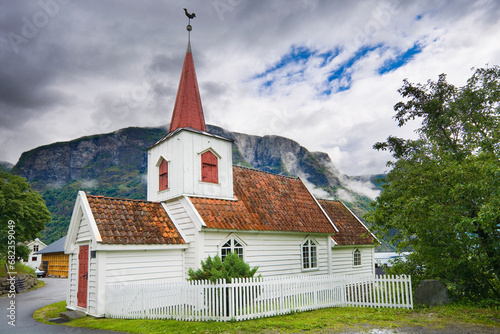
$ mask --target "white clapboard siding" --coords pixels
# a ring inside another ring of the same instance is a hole
[[[77,281],[77,276],[78,254],[70,254],[68,261],[69,261],[68,266],[68,291],[66,303],[68,308],[75,309],[77,305],[77,291],[78,287],[77,285],[78,279]]]
[[[359,247],[351,246],[347,247],[332,247],[332,274],[356,274],[354,275],[363,274],[374,274],[374,263],[373,261],[374,247]],[[361,252],[361,265],[357,266],[354,265],[354,257],[353,255],[356,248]]]
[[[175,249],[170,250],[152,250],[107,252],[106,261],[106,282],[110,283],[119,282],[129,282],[160,281],[158,280],[166,281],[179,280],[183,279],[183,250]]]
[[[175,222],[175,224],[182,232],[189,246],[184,252],[184,266],[185,270],[184,274],[184,278],[187,278],[187,271],[189,268],[193,268],[199,265],[199,259],[196,255],[200,246],[199,244],[200,234],[194,223],[192,218],[186,209],[188,199],[183,198],[169,201],[165,203],[170,219]]]
[[[322,275],[310,276],[302,275],[287,277],[234,279],[230,284],[223,279],[213,283],[206,281],[190,281],[123,284],[106,284],[106,316],[112,318],[139,319],[173,319],[187,321],[237,321],[329,307],[349,306],[374,307],[413,308],[410,276],[393,277],[381,277],[357,275]]]
[[[87,220],[84,215],[82,215],[77,234],[76,241],[76,242],[80,242],[87,241],[91,240],[92,236],[91,237],[90,227]]]
[[[318,269],[312,272],[317,275],[328,274],[328,236],[324,235],[310,235],[298,233],[255,233],[240,231],[234,233],[224,232],[211,232],[205,231],[204,236],[205,250],[204,257],[213,256],[220,254],[220,247],[228,238],[235,237],[244,243],[244,260],[252,267],[259,266],[258,274],[265,277],[288,275],[296,275],[305,273],[302,269],[302,245],[305,241],[307,237],[311,237],[318,242],[317,251]],[[197,263],[196,268],[201,265]]]

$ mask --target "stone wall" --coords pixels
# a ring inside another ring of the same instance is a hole
[[[0,277],[0,295],[3,295],[16,292],[16,293],[24,291],[32,287],[37,284],[37,279],[34,275],[24,274],[20,274],[22,275],[13,276],[11,281],[6,277]]]

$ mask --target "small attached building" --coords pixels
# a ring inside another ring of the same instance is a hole
[[[83,311],[92,316],[103,316],[105,308],[105,283],[175,280],[184,279],[184,250],[187,246],[182,235],[169,218],[162,204],[136,200],[127,200],[94,196],[88,196],[80,190],[76,201],[65,244],[65,251],[69,256],[69,267],[67,305],[68,309]]]

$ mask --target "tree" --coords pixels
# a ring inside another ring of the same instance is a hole
[[[24,178],[4,172],[0,172],[0,252],[8,261],[9,265],[21,258],[27,260],[29,253],[26,246],[18,245],[19,243],[31,240],[37,237],[40,231],[44,229],[46,223],[50,221],[51,217],[45,203],[39,194],[31,189],[31,188]]]
[[[430,80],[425,84],[413,84],[405,80],[399,92],[406,100],[395,105],[396,118],[399,126],[405,126],[410,120],[421,119],[421,127],[417,130],[418,138],[413,140],[389,136],[386,142],[376,143],[373,148],[380,150],[389,150],[395,160],[387,163],[392,168],[383,183],[383,190],[374,203],[374,211],[367,216],[376,231],[386,236],[395,244],[398,251],[414,250],[406,263],[398,263],[394,270],[406,270],[420,278],[436,278],[445,282],[456,296],[474,299],[500,298],[500,106],[500,67],[476,69],[464,87],[456,87],[446,81],[446,77],[443,73],[436,82]]]

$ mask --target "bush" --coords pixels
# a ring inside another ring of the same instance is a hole
[[[205,261],[201,260],[201,268],[195,271],[191,267],[188,272],[189,280],[207,280],[214,282],[219,279],[225,279],[229,284],[233,278],[250,278],[254,276],[258,269],[258,267],[251,268],[248,264],[235,253],[229,253],[225,258],[223,262],[218,255],[212,258],[209,256]]]

